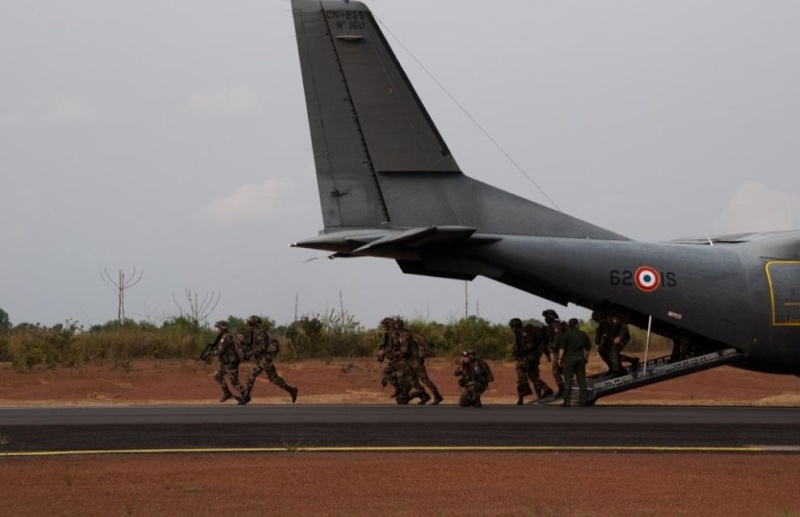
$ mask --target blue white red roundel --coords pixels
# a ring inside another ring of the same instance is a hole
[[[660,275],[656,270],[648,266],[641,266],[636,271],[634,275],[635,286],[644,292],[651,292],[657,289],[660,284]]]

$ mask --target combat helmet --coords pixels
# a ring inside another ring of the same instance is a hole
[[[262,320],[259,316],[255,315],[251,315],[246,319],[246,323],[251,326],[253,326],[258,325],[262,323]]]
[[[518,327],[522,325],[520,318],[513,318],[509,321],[508,325],[513,328],[514,327]]]
[[[216,322],[214,326],[219,329],[223,330],[227,330],[229,329],[229,325],[228,321],[224,320],[220,320]]]
[[[556,311],[552,309],[548,309],[542,312],[542,316],[546,318],[549,316],[556,320],[559,320],[559,317]]]

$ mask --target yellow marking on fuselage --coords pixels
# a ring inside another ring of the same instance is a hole
[[[776,321],[776,315],[775,296],[773,288],[773,283],[769,268],[774,264],[789,264],[800,265],[800,261],[780,260],[776,260],[772,261],[768,261],[765,265],[765,272],[767,277],[770,294],[770,298],[772,313],[772,326],[791,326],[793,327],[800,326],[800,321],[795,322],[791,320],[788,322],[780,322]]]

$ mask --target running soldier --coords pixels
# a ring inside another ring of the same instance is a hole
[[[409,331],[413,341],[412,346],[411,367],[420,384],[429,388],[433,394],[433,400],[432,405],[437,405],[444,400],[435,383],[430,378],[427,371],[425,363],[426,359],[433,355],[427,340],[420,332]],[[429,399],[429,397],[423,388],[419,404],[425,404]],[[398,317],[397,322],[397,326],[400,331],[404,330],[404,323],[402,319]]]
[[[614,315],[610,317],[610,331],[611,345],[609,353],[609,358],[611,365],[611,369],[613,377],[617,377],[627,374],[626,370],[622,366],[622,361],[630,363],[633,371],[639,367],[640,360],[635,357],[624,355],[621,353],[631,338],[627,323],[620,316]]]
[[[548,362],[551,362],[551,356],[544,339],[544,333],[542,328],[529,324],[523,325],[522,335],[524,347],[528,352],[527,373],[530,380],[533,385],[534,392],[539,399],[553,395],[553,390],[541,379],[540,372],[540,365],[542,354],[546,355]]]
[[[550,356],[554,358],[557,357],[558,343],[560,337],[563,332],[563,328],[558,315],[554,309],[548,309],[542,312],[546,325],[544,329],[546,342],[550,352]],[[557,397],[563,396],[564,389],[563,368],[554,359],[551,363],[551,369],[552,375],[558,387]]]
[[[613,374],[612,364],[610,358],[610,353],[612,344],[610,316],[604,312],[596,309],[592,314],[592,319],[597,322],[598,326],[595,332],[595,343],[597,347],[598,354],[604,363],[607,365],[608,369],[604,374]]]
[[[249,360],[252,356],[255,360],[255,365],[248,376],[246,389],[239,401],[240,406],[251,401],[250,394],[258,375],[265,372],[270,382],[288,392],[293,404],[297,399],[298,389],[290,386],[279,376],[273,363],[274,356],[278,354],[279,348],[277,340],[271,339],[267,330],[262,325],[262,319],[258,316],[254,315],[247,318],[246,322],[249,328],[249,340],[244,343],[244,359]]]
[[[477,358],[473,350],[462,352],[461,362],[460,366],[456,369],[455,374],[458,378],[458,384],[463,389],[458,403],[462,407],[482,407],[481,396],[487,388],[489,383],[494,381],[494,377],[487,363],[481,359]]]
[[[425,390],[420,381],[416,367],[420,353],[418,344],[411,332],[404,328],[402,319],[397,318],[394,323],[394,331],[392,335],[393,345],[397,353],[397,376],[402,392],[396,399],[398,404],[405,404],[415,398],[420,397],[420,404],[426,404],[431,397]]]
[[[377,360],[382,363],[385,363],[382,370],[382,376],[381,383],[384,388],[388,384],[393,386],[394,392],[391,397],[397,399],[399,396],[398,404],[403,404],[407,403],[409,399],[407,390],[404,391],[400,381],[401,367],[399,346],[399,342],[395,339],[396,329],[396,323],[394,318],[386,317],[380,322],[384,329],[383,343],[378,347]]]
[[[236,400],[242,400],[243,395],[246,390],[241,384],[239,380],[238,371],[240,360],[239,356],[236,350],[234,338],[230,332],[228,322],[224,320],[219,320],[215,325],[217,332],[217,336],[210,357],[217,357],[219,361],[219,365],[214,374],[214,378],[217,383],[222,389],[223,395],[219,402],[224,402],[234,396],[230,390],[225,379],[226,375],[230,377],[230,384],[236,389],[239,394]]]
[[[541,331],[529,323],[523,327],[520,318],[512,318],[509,323],[514,335],[513,357],[515,362],[515,369],[517,376],[517,386],[518,398],[517,405],[523,405],[525,396],[531,395],[535,392],[538,398],[542,398],[553,393],[552,389],[543,382],[540,377],[539,364],[543,352],[550,358],[549,351],[544,344]],[[535,387],[531,390],[530,382]]]

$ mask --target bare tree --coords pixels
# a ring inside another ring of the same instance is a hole
[[[219,302],[221,296],[219,293],[211,292],[210,295],[207,291],[201,299],[199,294],[187,288],[185,291],[185,296],[189,306],[189,310],[185,310],[180,304],[173,293],[172,297],[182,316],[186,317],[198,325],[206,326],[208,317],[215,309]]]
[[[124,299],[125,291],[139,283],[143,275],[143,270],[139,271],[134,267],[133,271],[129,279],[126,280],[125,272],[121,269],[118,270],[118,276],[116,282],[105,268],[100,278],[118,295],[118,320],[120,324],[124,324],[125,314]]]

